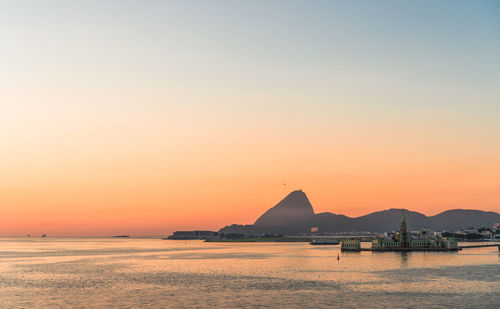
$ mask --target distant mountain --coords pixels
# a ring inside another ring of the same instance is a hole
[[[492,227],[494,223],[500,223],[500,214],[493,212],[488,212],[476,210],[460,209],[454,209],[445,211],[437,215],[429,217],[430,221],[432,222],[432,226],[439,227],[439,230],[456,230],[461,228],[474,227],[476,228],[481,227]]]
[[[436,231],[449,230],[453,231],[461,228],[474,227],[492,227],[495,222],[500,222],[500,214],[493,212],[488,212],[477,210],[464,210],[460,209],[448,210],[437,215],[429,217],[417,212],[400,209],[389,209],[354,218],[339,214],[335,214],[327,212],[316,214],[306,194],[301,190],[292,192],[276,205],[268,210],[256,220],[253,225],[233,225],[222,228],[219,233],[255,234],[264,233],[280,233],[291,235],[310,232],[311,227],[317,227],[322,232],[352,232],[356,231],[375,232],[387,232],[399,229],[399,220],[402,210],[405,214],[409,230],[431,229]]]
[[[264,233],[266,233],[266,230],[255,226],[253,225],[240,225],[235,224],[228,226],[224,227],[217,232],[220,234],[235,234],[254,235]]]
[[[434,227],[428,217],[420,213],[402,209],[389,209],[354,218],[355,222],[355,230],[362,231],[368,231],[373,232],[398,230],[401,213],[404,212],[407,222],[407,226],[409,230],[416,230],[424,228],[431,229]]]
[[[348,217],[344,215],[340,215],[327,212],[321,213],[315,215],[314,219],[311,223],[313,227],[317,227],[321,232],[328,231],[334,232],[343,231],[352,231],[355,224],[355,219]]]

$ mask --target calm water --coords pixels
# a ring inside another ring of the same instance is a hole
[[[42,239],[0,238],[0,308],[31,308],[36,307],[59,308],[75,307],[86,308],[130,308],[147,307],[170,308],[214,307],[327,308],[500,308],[500,256],[496,247],[464,250],[458,253],[340,253],[341,258],[337,262],[338,246],[314,246],[304,243],[206,243],[199,241],[165,241],[154,239],[107,239],[51,238]]]

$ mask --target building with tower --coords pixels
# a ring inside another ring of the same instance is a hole
[[[409,238],[407,229],[406,224],[406,220],[404,216],[404,211],[402,210],[400,221],[399,241],[401,249],[402,248],[409,248],[410,246],[410,238]]]
[[[372,240],[372,248],[361,248],[360,241],[359,239],[350,239],[342,241],[341,249],[345,251],[432,251],[455,250],[459,250],[457,241],[453,238],[439,238],[433,237],[425,231],[414,237],[408,232],[407,227],[406,219],[402,210],[400,221],[400,230],[392,237],[377,237]]]

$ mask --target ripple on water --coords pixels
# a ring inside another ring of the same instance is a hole
[[[121,241],[100,243],[91,242],[62,242],[46,247],[46,242],[33,242],[21,248],[17,243],[0,242],[0,304],[5,308],[34,307],[61,308],[73,307],[94,308],[132,308],[145,307],[168,308],[184,307],[188,308],[205,307],[224,308],[247,307],[280,308],[329,308],[333,307],[350,308],[495,308],[500,301],[500,266],[498,254],[481,251],[476,255],[446,255],[446,261],[439,255],[414,254],[405,256],[392,254],[372,255],[368,254],[346,255],[339,261],[335,259],[338,249],[314,250],[306,244],[278,245],[267,244],[263,245],[255,244],[210,246],[201,242]]]

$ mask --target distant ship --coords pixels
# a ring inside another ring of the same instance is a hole
[[[128,238],[131,236],[127,235],[115,235],[111,237],[115,238]]]
[[[41,237],[44,238],[46,237],[46,234],[42,234]]]
[[[317,239],[313,239],[310,243],[312,245],[337,245],[341,243],[335,239],[321,238]]]

